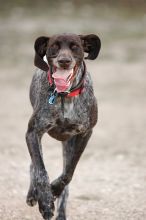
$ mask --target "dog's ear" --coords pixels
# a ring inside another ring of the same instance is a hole
[[[35,52],[34,65],[43,70],[44,71],[48,71],[48,67],[49,68],[47,64],[43,59],[43,57],[44,57],[46,53],[47,47],[49,41],[49,37],[45,37],[43,36],[38,38],[37,38],[34,45]]]
[[[98,36],[93,34],[89,34],[91,35],[79,35],[81,39],[84,51],[84,52],[88,53],[88,56],[84,58],[87,59],[93,60],[96,59],[99,53],[101,46],[101,42]]]

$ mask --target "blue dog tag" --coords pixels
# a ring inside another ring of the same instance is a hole
[[[53,92],[49,98],[49,104],[52,104],[50,105],[54,104],[57,98],[57,92],[54,93]]]

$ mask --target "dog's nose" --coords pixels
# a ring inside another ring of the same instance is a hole
[[[58,62],[60,66],[69,66],[70,65],[72,60],[69,58],[62,58],[58,59]]]

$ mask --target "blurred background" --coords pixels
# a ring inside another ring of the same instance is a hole
[[[93,61],[87,61],[87,66],[92,76],[94,86],[95,94],[98,100],[99,110],[99,120],[92,137],[79,163],[70,187],[70,194],[68,206],[68,215],[70,220],[81,220],[86,219],[99,220],[146,220],[146,214],[146,97],[146,0],[111,0],[107,1],[83,0],[66,1],[28,0],[20,0],[10,1],[0,1],[0,98],[1,102],[0,113],[0,213],[0,219],[5,220],[36,220],[41,218],[37,207],[33,208],[29,208],[25,203],[25,199],[29,184],[29,167],[30,159],[25,142],[25,135],[28,121],[32,113],[32,111],[29,101],[29,87],[35,68],[33,63],[34,53],[33,45],[36,38],[43,35],[48,36],[58,33],[97,34],[100,38],[102,43],[101,51],[97,60]],[[61,173],[62,168],[61,147],[60,143],[50,138],[46,135],[43,140],[45,162],[51,181]]]

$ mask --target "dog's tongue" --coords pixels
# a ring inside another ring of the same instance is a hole
[[[70,80],[73,73],[73,69],[67,70],[61,69],[57,69],[56,72],[54,72],[52,76],[54,78],[55,86],[56,84],[56,89],[58,93],[60,92],[64,92],[69,88],[70,84]]]

